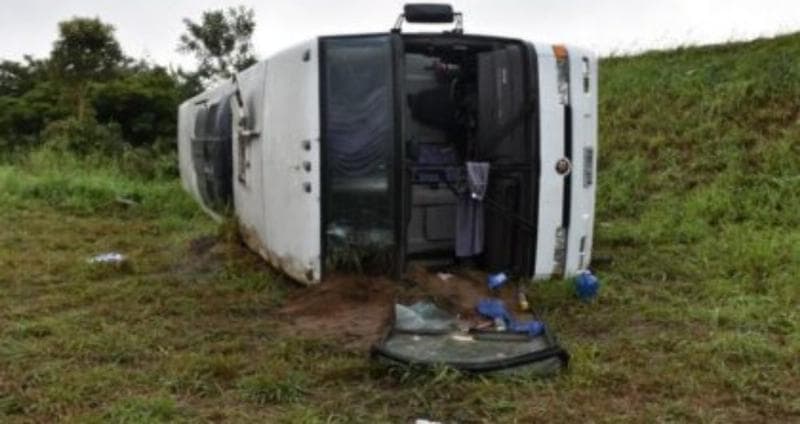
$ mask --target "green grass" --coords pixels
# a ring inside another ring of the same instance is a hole
[[[384,371],[362,354],[345,351],[333,341],[288,338],[277,330],[279,317],[274,314],[289,291],[296,290],[230,241],[211,257],[193,253],[189,241],[221,231],[203,215],[175,181],[142,181],[103,166],[40,153],[25,162],[0,167],[0,378],[0,422],[168,422],[179,421],[282,422],[408,422],[418,417],[457,422],[625,421],[784,422],[800,420],[800,200],[800,35],[742,44],[680,50],[604,60],[601,70],[601,159],[595,256],[611,256],[614,261],[597,269],[603,283],[599,298],[589,305],[575,301],[568,282],[555,281],[529,288],[530,300],[557,332],[573,357],[569,372],[550,380],[487,378],[462,375],[447,369],[424,372]],[[115,250],[129,255],[128,266],[98,268],[85,263],[88,256]],[[133,206],[117,201],[119,197],[136,201]]]

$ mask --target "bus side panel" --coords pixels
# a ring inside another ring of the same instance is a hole
[[[568,230],[565,275],[573,275],[588,268],[590,263],[595,209],[597,146],[597,83],[597,61],[593,54],[583,49],[569,48],[570,78],[570,96],[573,116],[571,121],[572,127],[572,158],[570,226]]]
[[[264,102],[266,76],[269,71],[268,63],[263,61],[237,75],[238,86],[247,116],[247,122],[240,124],[241,112],[238,107],[233,107],[233,141],[232,145],[234,198],[234,208],[244,243],[266,259],[267,253],[265,242],[266,229],[264,223],[263,198],[263,166],[262,151],[266,133]],[[248,130],[253,136],[244,135]]]
[[[314,39],[286,50],[269,59],[269,69],[266,79],[266,136],[262,147],[263,161],[263,181],[264,239],[269,260],[296,280],[308,284],[318,283],[321,278],[321,228],[320,129],[319,57],[318,41]]]
[[[556,172],[556,163],[565,155],[564,148],[564,106],[559,101],[556,61],[551,45],[535,44],[538,58],[540,137],[540,172],[536,254],[535,279],[546,279],[562,271],[563,263],[558,259],[562,252],[563,240],[562,217],[564,194],[564,177]]]

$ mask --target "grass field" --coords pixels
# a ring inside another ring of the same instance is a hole
[[[531,302],[554,328],[573,357],[569,372],[549,380],[485,378],[463,375],[444,369],[428,373],[388,372],[370,363],[365,353],[348,352],[333,341],[290,338],[278,332],[274,313],[289,292],[299,290],[239,247],[229,230],[208,220],[174,181],[142,181],[103,166],[40,153],[0,169],[0,422],[156,422],[187,421],[270,422],[408,422],[419,416],[450,422],[554,422],[617,421],[800,422],[800,78],[800,35],[769,40],[607,59],[601,69],[601,160],[596,255],[614,258],[597,270],[604,283],[596,303],[582,304],[573,299],[568,282],[552,282],[529,287]],[[122,251],[131,258],[127,266],[96,267],[86,263],[88,256],[108,251]],[[218,235],[224,240],[214,261],[194,254],[196,240]],[[119,202],[119,197],[135,200],[134,206]]]

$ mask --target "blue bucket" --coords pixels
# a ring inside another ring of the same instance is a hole
[[[584,271],[575,278],[575,290],[577,297],[583,301],[589,301],[597,296],[600,284],[598,278],[589,271]]]

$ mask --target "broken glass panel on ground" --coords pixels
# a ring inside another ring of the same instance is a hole
[[[526,373],[530,375],[551,375],[566,367],[569,356],[558,344],[553,333],[545,324],[529,320],[533,314],[523,313],[516,307],[518,291],[517,285],[509,283],[490,291],[487,286],[487,274],[467,268],[430,269],[414,265],[402,281],[382,276],[339,274],[329,276],[324,284],[310,288],[296,288],[290,291],[278,314],[285,325],[275,329],[286,336],[333,341],[338,348],[359,353],[371,351],[374,359],[389,365],[447,366],[467,372],[484,373]],[[498,331],[493,319],[481,316],[478,306],[490,296],[508,307],[507,313],[512,320],[502,321],[508,331]],[[544,324],[541,331],[530,332],[530,323]]]
[[[509,373],[542,376],[553,375],[568,365],[569,355],[558,344],[553,334],[543,324],[537,332],[528,332],[530,322],[524,323],[513,320],[503,323],[502,327],[495,327],[491,321],[464,320],[451,315],[429,302],[418,302],[410,306],[395,304],[395,317],[388,335],[372,348],[373,357],[389,365],[412,366],[446,366],[470,373]]]

